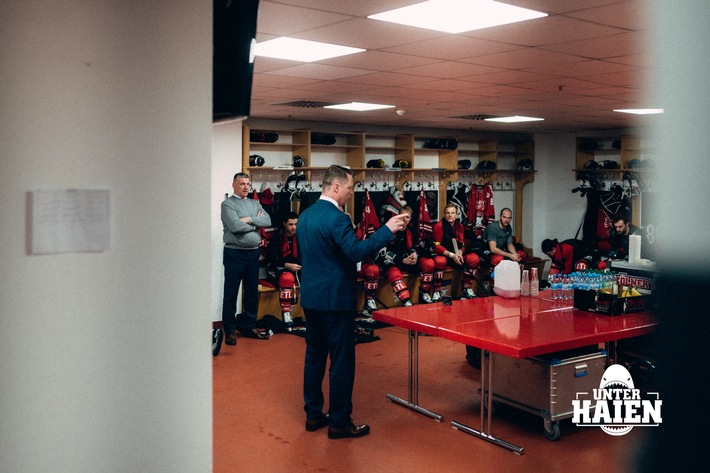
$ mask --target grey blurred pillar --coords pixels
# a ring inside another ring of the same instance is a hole
[[[656,181],[661,196],[656,207],[660,250],[658,262],[662,270],[658,293],[662,298],[659,313],[662,325],[656,339],[659,355],[661,398],[663,402],[663,421],[660,427],[650,429],[651,436],[640,451],[635,471],[699,471],[707,468],[708,453],[703,434],[708,424],[708,397],[704,380],[707,372],[708,340],[708,297],[710,286],[710,239],[708,233],[710,158],[710,97],[708,85],[710,75],[709,32],[710,3],[706,0],[651,1],[651,18],[650,47],[653,53],[649,106],[665,108],[665,113],[653,119],[650,136],[657,166]]]

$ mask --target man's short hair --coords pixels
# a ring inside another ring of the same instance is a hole
[[[499,216],[502,216],[503,214],[503,212],[508,211],[512,214],[512,210],[509,208],[505,207],[501,209]]]
[[[240,178],[250,179],[250,176],[246,173],[242,172],[238,172],[234,175],[233,180],[233,182]]]
[[[282,223],[285,223],[292,219],[298,219],[298,214],[295,212],[291,211],[286,214],[282,220]]]
[[[612,222],[613,223],[620,221],[624,221],[624,224],[628,224],[630,221],[629,216],[625,213],[618,213],[614,215]]]
[[[456,211],[458,216],[459,211],[459,207],[455,204],[451,202],[449,202],[445,205],[444,210],[444,211],[448,208],[454,208]]]
[[[331,187],[335,181],[348,181],[347,176],[353,176],[353,172],[349,169],[342,166],[336,165],[331,165],[326,171],[323,178],[322,183],[323,188]]]

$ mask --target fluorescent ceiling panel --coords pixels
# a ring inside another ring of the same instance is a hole
[[[543,118],[530,117],[522,116],[511,116],[507,117],[486,118],[485,121],[499,122],[506,123],[529,122],[534,121],[543,121]]]
[[[613,111],[617,112],[641,115],[652,114],[664,113],[664,109],[617,109],[613,110]]]
[[[325,43],[285,37],[281,37],[256,44],[255,55],[258,56],[290,60],[304,62],[311,62],[362,52],[366,49],[349,47]]]
[[[352,103],[334,105],[326,106],[323,108],[344,110],[359,111],[366,111],[382,109],[390,108],[394,108],[396,106],[392,105],[375,104],[356,102],[350,102]]]
[[[547,16],[547,14],[490,0],[431,0],[409,6],[369,16],[368,18],[454,34],[539,18]]]

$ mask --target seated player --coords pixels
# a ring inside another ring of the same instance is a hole
[[[467,298],[477,297],[472,287],[475,276],[475,272],[481,262],[478,255],[467,250],[464,246],[464,228],[458,218],[458,209],[454,204],[448,203],[444,210],[444,218],[433,226],[434,259],[435,267],[432,301],[436,302],[442,298],[440,292],[443,281],[444,270],[448,266],[462,271],[462,285],[461,298]]]
[[[296,232],[298,216],[295,212],[289,212],[282,221],[281,226],[270,239],[267,254],[268,259],[267,276],[268,280],[277,286],[279,290],[279,300],[281,307],[283,323],[288,327],[293,326],[293,319],[291,315],[291,305],[294,299],[294,291],[297,275],[301,269],[296,237]]]
[[[402,276],[402,271],[410,273],[416,273],[420,271],[420,303],[432,303],[429,293],[434,270],[434,262],[432,258],[420,255],[425,253],[425,248],[416,244],[415,239],[415,234],[410,226],[412,211],[411,206],[405,205],[399,211],[400,215],[404,215],[405,229],[397,233],[392,241],[381,251],[376,255],[375,260],[381,273],[386,275],[391,284],[396,295],[403,305],[411,305],[411,296]]]
[[[512,218],[512,211],[508,208],[503,208],[499,215],[499,220],[486,226],[482,235],[482,240],[487,247],[485,248],[487,257],[489,262],[493,267],[497,266],[500,262],[506,259],[518,262],[523,262],[527,257],[526,253],[521,250],[517,250],[513,241],[512,228],[510,225]]]
[[[624,214],[618,214],[613,217],[613,228],[610,233],[609,237],[610,249],[608,255],[609,259],[628,259],[629,243],[629,235],[641,235],[641,230],[630,222],[628,217]]]

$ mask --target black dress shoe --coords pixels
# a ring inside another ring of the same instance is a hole
[[[242,332],[242,335],[248,338],[252,338],[256,339],[267,340],[271,337],[268,333],[259,331],[258,329],[254,328],[255,329],[248,330],[244,332]]]
[[[359,437],[369,434],[370,428],[367,424],[357,425],[351,422],[346,426],[341,428],[329,427],[328,436],[330,439],[351,438]]]
[[[224,340],[227,345],[236,345],[236,337],[234,332],[231,332],[225,336],[225,340]]]
[[[309,432],[314,432],[324,427],[329,425],[329,417],[327,413],[315,419],[307,419],[305,426],[305,430]]]

